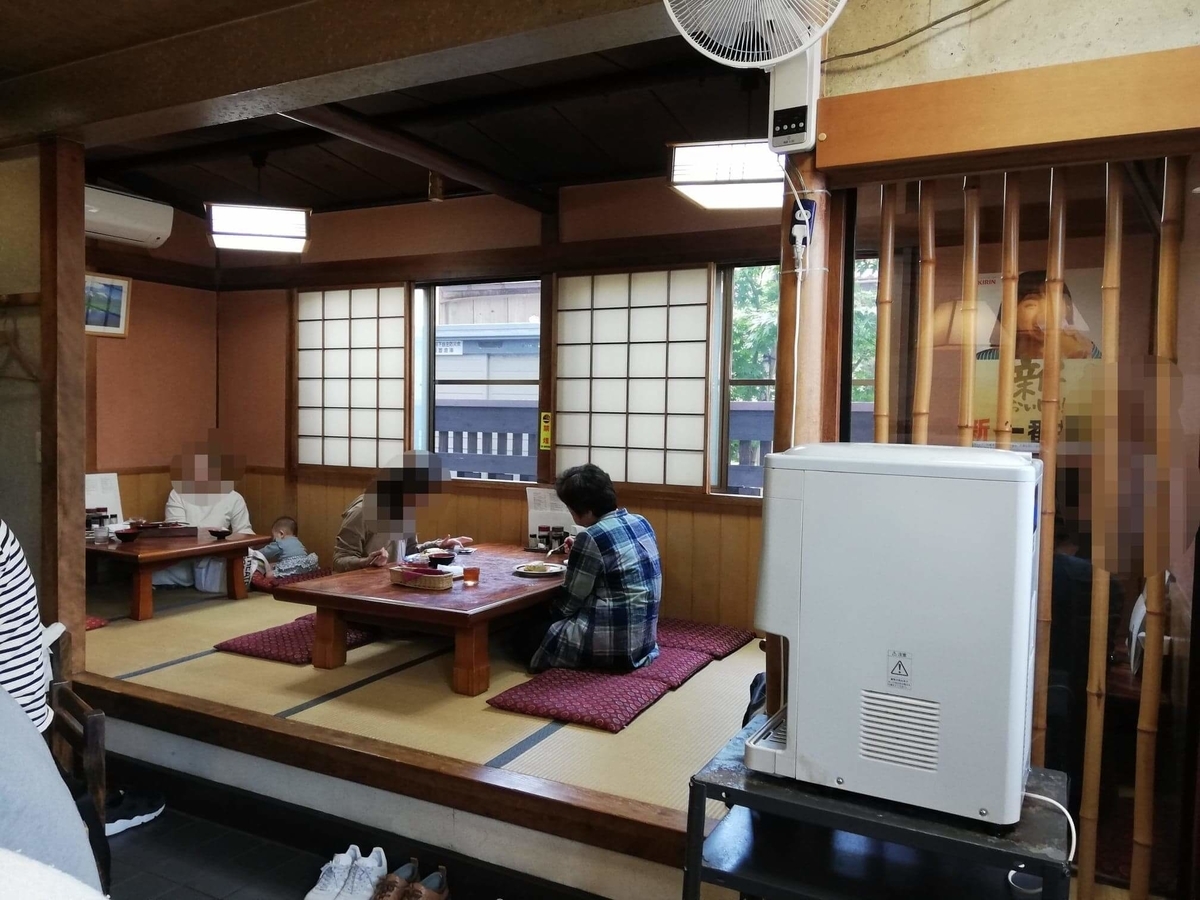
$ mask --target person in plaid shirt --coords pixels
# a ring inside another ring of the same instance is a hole
[[[568,469],[557,479],[556,492],[582,530],[568,545],[569,555],[562,594],[552,602],[552,619],[529,666],[534,672],[553,667],[629,670],[649,664],[658,654],[656,634],[661,594],[662,574],[655,534],[647,519],[617,507],[616,494],[608,474],[591,464]]]

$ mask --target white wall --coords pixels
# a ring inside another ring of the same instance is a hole
[[[973,12],[951,20],[914,39],[878,53],[826,66],[824,93],[828,96],[1188,46],[1200,43],[1200,6],[1190,0],[1019,0],[993,0]],[[828,35],[827,57],[883,43],[967,5],[968,0],[851,0]]]

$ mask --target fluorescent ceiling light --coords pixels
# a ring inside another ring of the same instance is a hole
[[[306,248],[308,241],[308,226],[309,210],[302,209],[218,204],[208,204],[210,234],[213,246],[223,249],[258,250],[274,252],[300,253]]]
[[[735,209],[780,208],[783,202],[783,186],[784,174],[780,157],[771,149],[766,141],[736,141],[716,143],[676,145],[672,149],[672,187],[706,209]]]

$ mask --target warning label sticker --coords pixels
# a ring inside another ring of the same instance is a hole
[[[889,687],[895,689],[912,690],[913,666],[913,659],[911,654],[905,651],[889,650],[887,662],[887,683]]]

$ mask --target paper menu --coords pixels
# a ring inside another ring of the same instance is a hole
[[[568,509],[559,499],[553,489],[528,487],[527,492],[528,520],[527,534],[536,534],[540,526],[561,527],[573,535],[578,529]]]
[[[115,514],[119,522],[125,522],[122,510],[118,479],[116,473],[94,473],[85,475],[85,508],[92,509],[102,507],[107,508],[110,515]]]

